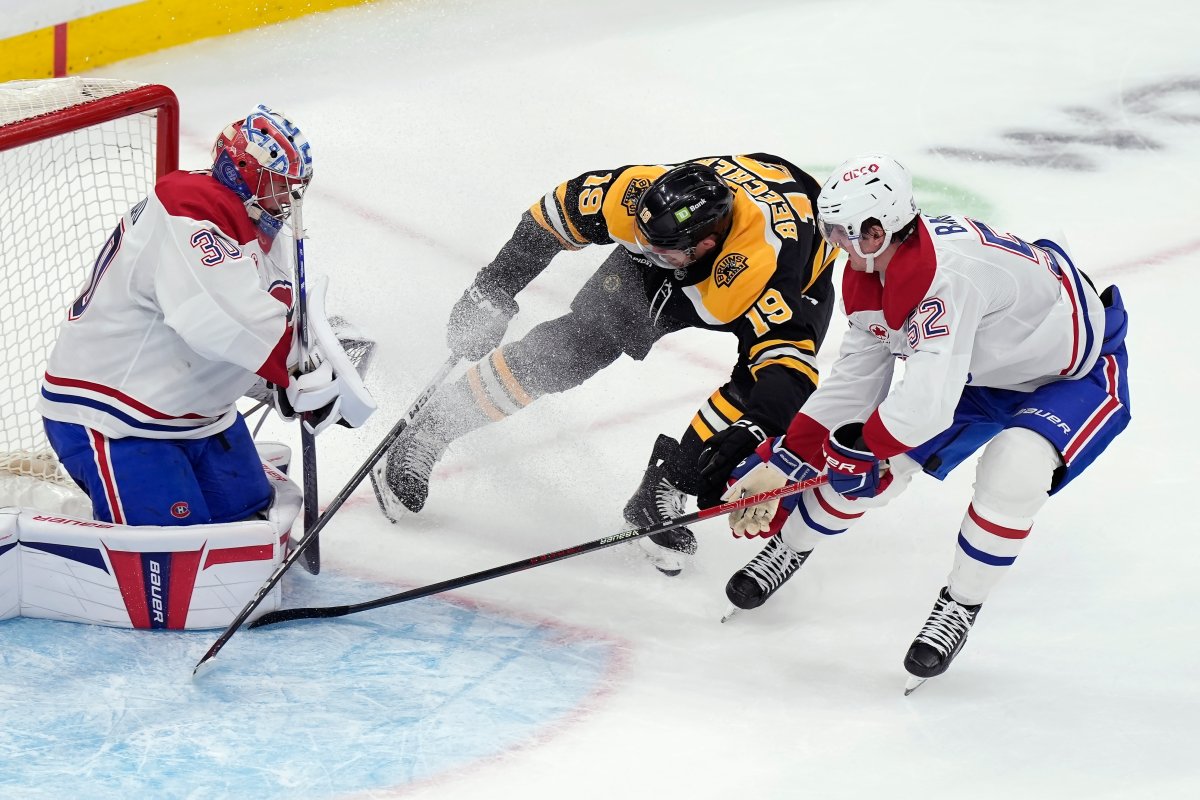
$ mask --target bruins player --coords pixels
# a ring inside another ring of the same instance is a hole
[[[659,436],[639,487],[624,509],[627,522],[639,528],[684,513],[685,495],[697,495],[701,507],[717,504],[731,470],[766,437],[780,435],[818,382],[815,356],[832,316],[833,292],[829,268],[837,253],[816,234],[812,210],[820,185],[803,171],[774,155],[756,154],[702,158],[675,167],[652,165],[588,172],[557,186],[523,214],[514,234],[453,307],[446,336],[452,352],[475,363],[462,378],[442,389],[373,470],[372,481],[383,512],[394,522],[405,508],[416,513],[426,501],[431,470],[452,441],[477,428],[515,413],[543,395],[576,387],[624,354],[641,361],[662,336],[691,326],[726,331],[739,338],[738,359],[728,380],[705,401],[680,440]],[[497,347],[518,307],[515,297],[561,252],[617,243],[617,247],[572,301],[568,314],[535,326],[523,339]],[[638,540],[661,572],[676,575],[697,543],[685,528]]]

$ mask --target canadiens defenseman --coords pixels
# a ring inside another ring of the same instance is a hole
[[[478,360],[461,379],[439,391],[371,475],[383,512],[394,521],[406,510],[418,512],[427,500],[431,470],[453,441],[481,427],[514,414],[545,395],[575,388],[624,355],[641,361],[662,337],[686,328],[698,327],[735,334],[739,352],[728,380],[710,395],[679,439],[659,435],[640,485],[623,510],[626,521],[636,528],[682,514],[688,496],[696,496],[701,507],[717,504],[732,469],[768,436],[782,433],[795,410],[815,388],[818,377],[815,357],[832,315],[833,291],[829,268],[837,253],[817,235],[812,205],[820,185],[800,168],[773,154],[705,157],[677,165],[636,165],[590,171],[559,184],[524,213],[513,235],[453,307],[447,332],[449,348],[463,359]],[[514,298],[561,252],[617,244],[560,317],[539,324],[521,339],[499,346],[509,322],[519,309]],[[697,542],[685,527],[638,540],[657,569],[676,576]]]
[[[795,573],[820,543],[851,528],[870,510],[887,504],[922,470],[940,480],[981,447],[973,495],[957,532],[953,566],[930,614],[905,656],[909,693],[928,678],[942,674],[962,648],[984,601],[1018,556],[1040,508],[1090,466],[1130,421],[1125,310],[1116,286],[1099,293],[1059,241],[1020,239],[978,220],[956,215],[920,215],[906,168],[887,156],[865,156],[843,163],[823,185],[818,201],[818,226],[825,239],[848,252],[842,295],[850,326],[831,372],[791,423],[786,435],[766,443],[734,473],[741,476],[725,496],[758,493],[827,472],[829,484],[803,492],[797,499],[765,503],[731,515],[734,534],[773,536],[764,549],[727,583],[727,596],[735,608],[757,608]],[[903,380],[891,386],[896,359],[905,361]]]
[[[310,411],[309,424],[318,431],[340,420],[353,427],[362,424],[375,406],[329,328],[323,312],[324,282],[315,282],[308,299],[313,345],[301,374],[292,321],[294,280],[275,239],[312,179],[313,167],[308,140],[287,116],[262,105],[224,129],[215,142],[211,170],[173,172],[159,179],[152,193],[126,213],[98,254],[89,280],[70,306],[43,376],[39,406],[49,442],[67,471],[91,499],[95,520],[121,524],[162,526],[237,522],[267,509],[273,495],[250,434],[234,403],[262,378],[276,388],[277,407],[286,418]]]

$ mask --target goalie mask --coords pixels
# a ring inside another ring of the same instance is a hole
[[[693,260],[696,245],[708,235],[724,236],[729,231],[732,221],[733,191],[713,168],[697,163],[688,163],[669,170],[652,183],[639,198],[636,209],[636,242],[643,255],[657,266],[669,269],[681,269]]]
[[[213,146],[213,176],[236,193],[245,203],[248,213],[268,239],[272,240],[290,214],[292,202],[301,198],[312,177],[313,169],[309,143],[297,126],[285,115],[260,104],[245,119],[234,121],[221,132]]]
[[[888,247],[894,234],[904,228],[919,213],[913,193],[911,174],[900,163],[885,155],[869,155],[851,159],[838,166],[822,186],[817,203],[818,227],[823,238],[836,247],[853,251],[867,262],[867,272],[873,272],[875,256]],[[860,247],[864,224],[871,220],[877,221],[885,233],[882,245],[875,253],[864,253]]]

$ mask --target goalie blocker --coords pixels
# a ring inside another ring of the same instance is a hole
[[[285,445],[259,445],[264,471],[272,489],[272,501],[260,518],[230,523],[176,527],[118,525],[14,507],[0,509],[0,619],[23,616],[143,629],[205,629],[226,627],[287,554],[290,529],[301,508],[301,490],[285,474],[290,453]],[[259,615],[280,607],[281,589],[278,585],[256,609]]]

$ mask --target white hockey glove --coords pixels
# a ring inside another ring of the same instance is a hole
[[[722,500],[727,501],[775,490],[787,484],[803,482],[819,474],[818,470],[791,451],[784,444],[785,437],[781,436],[771,440],[770,458],[764,461],[757,451],[736,467],[731,477],[737,479],[722,496]],[[731,512],[729,522],[734,535],[752,537],[760,535],[767,537],[772,535],[771,527],[779,509],[781,499],[773,499],[748,508]],[[785,512],[790,513],[799,499],[799,495],[793,495],[783,501]]]
[[[292,419],[298,415],[306,414],[305,427],[316,435],[335,423],[354,428],[363,425],[377,406],[364,385],[354,364],[343,348],[326,317],[324,303],[329,280],[322,275],[313,281],[307,299],[308,323],[312,345],[308,360],[316,366],[302,372],[294,371],[287,387],[276,393],[276,407],[283,419]]]
[[[781,470],[769,462],[761,462],[729,487],[721,497],[724,502],[779,489],[788,483],[788,478]],[[729,523],[734,535],[752,537],[768,532],[779,505],[779,499],[773,499],[759,504],[732,512],[729,517]]]

